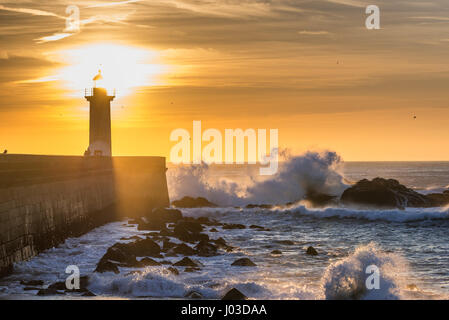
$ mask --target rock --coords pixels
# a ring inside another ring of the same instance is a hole
[[[249,204],[244,208],[249,209],[259,208],[262,209],[270,209],[274,207],[273,205],[269,204]]]
[[[330,195],[322,193],[312,190],[308,190],[305,195],[304,199],[308,201],[315,207],[322,207],[338,203],[338,197],[333,195]]]
[[[295,244],[294,241],[288,240],[280,240],[276,242],[283,245],[287,245],[290,246]]]
[[[160,253],[161,251],[160,246],[154,241],[148,238],[140,240],[139,240],[135,242],[126,244],[125,248],[129,249],[130,252],[136,256],[145,256],[160,257]]]
[[[180,227],[185,229],[190,232],[197,233],[202,232],[203,230],[202,224],[196,221],[187,221],[181,220],[183,221],[180,221],[176,224],[175,229]]]
[[[309,246],[306,251],[306,254],[309,255],[315,256],[319,254],[318,253],[315,248],[314,248],[311,246]]]
[[[438,207],[443,206],[447,206],[445,205],[449,204],[449,190],[446,190],[442,193],[432,193],[425,196],[432,202],[432,206]]]
[[[234,288],[233,288],[224,295],[221,300],[246,300],[247,298],[245,295],[238,290]]]
[[[244,229],[247,227],[241,224],[224,224],[223,227],[223,229]]]
[[[179,208],[192,208],[211,207],[216,207],[218,206],[210,202],[206,199],[202,197],[194,198],[187,196],[183,198],[172,202],[172,205]]]
[[[177,238],[182,241],[189,242],[193,242],[205,240],[208,241],[209,239],[208,235],[206,234],[201,233],[197,230],[202,230],[202,226],[199,223],[195,222],[193,223],[179,223],[175,226],[173,234],[173,236]],[[199,226],[200,228],[197,227]]]
[[[40,280],[34,280],[26,281],[22,280],[21,282],[20,280],[20,284],[26,286],[40,286],[44,285],[44,281]]]
[[[203,297],[199,292],[195,291],[192,291],[188,292],[185,296],[185,298],[194,299],[202,299]]]
[[[183,218],[181,211],[175,209],[163,208],[155,208],[148,214],[137,222],[139,223],[138,230],[161,230],[166,228],[167,223],[173,223]]]
[[[264,227],[256,225],[252,225],[248,228],[252,229],[256,229],[262,231],[269,231],[271,230]]]
[[[249,258],[242,258],[238,259],[231,264],[233,266],[248,266],[252,267],[256,266],[256,264],[252,262]]]
[[[177,269],[173,267],[168,267],[167,270],[171,273],[175,275],[179,275],[179,273],[178,269]]]
[[[172,265],[175,266],[192,267],[197,267],[201,266],[189,258],[186,257],[181,260],[177,262],[174,264]]]
[[[211,232],[217,232],[219,231],[215,228],[212,228],[208,231]]]
[[[119,274],[120,272],[116,264],[113,263],[107,260],[103,260],[102,258],[98,264],[94,272],[102,273],[107,272],[114,272],[115,274]]]
[[[65,282],[56,282],[54,283],[50,285],[49,285],[48,289],[53,289],[61,291],[63,291],[67,289]]]
[[[184,270],[184,272],[190,273],[199,271],[202,269],[195,267],[186,267]]]
[[[87,297],[92,297],[96,296],[95,294],[88,290],[86,290],[82,295],[82,296]]]
[[[177,254],[181,254],[185,256],[188,256],[195,255],[196,251],[191,247],[183,243],[176,246],[172,249],[170,250]]]
[[[64,293],[57,290],[53,288],[49,288],[45,289],[40,289],[37,294],[38,296],[42,296],[57,295],[64,294]]]
[[[24,287],[23,290],[26,291],[37,291],[41,290],[41,288],[35,287]]]
[[[109,248],[105,254],[101,259],[100,261],[115,261],[120,263],[124,265],[132,265],[136,263],[136,258],[135,254],[129,251],[127,244],[117,243],[116,244]]]
[[[200,241],[195,247],[196,252],[198,256],[207,257],[216,256],[218,248],[214,245],[206,241]]]
[[[162,251],[165,252],[166,252],[176,246],[176,243],[171,242],[168,240],[164,240],[166,241],[163,241]]]
[[[159,266],[162,264],[150,258],[146,257],[139,261],[139,263],[142,267],[153,266]]]
[[[271,254],[276,255],[280,255],[283,253],[279,250],[273,250],[271,253]]]
[[[413,190],[408,188],[401,184],[397,180],[391,179],[376,178],[371,181],[364,179],[358,182],[353,186],[344,191],[340,199],[342,203],[361,205],[370,207],[391,208],[398,208],[403,209],[406,207],[430,207],[434,205],[431,199]]]

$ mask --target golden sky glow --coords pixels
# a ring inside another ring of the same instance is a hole
[[[195,1],[191,0],[79,1],[72,2],[60,0],[24,1],[0,0],[0,148],[13,153],[82,154],[88,143],[88,103],[83,98],[84,88],[93,85],[91,80],[101,67],[107,86],[118,89],[118,96],[112,106],[114,155],[168,155],[173,144],[169,140],[170,132],[178,127],[192,130],[192,120],[201,120],[204,128],[278,128],[280,146],[299,153],[309,149],[329,149],[337,151],[346,160],[449,160],[449,67],[447,55],[449,48],[449,2],[445,0],[415,1],[375,1],[381,10],[381,30],[366,30],[365,22],[365,1],[354,0]],[[66,7],[75,3],[80,9],[80,32],[69,32],[66,27]]]

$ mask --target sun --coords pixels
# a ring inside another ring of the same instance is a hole
[[[94,44],[81,47],[64,50],[58,52],[59,59],[64,63],[65,67],[61,68],[58,72],[57,78],[62,81],[65,86],[77,96],[84,94],[84,88],[93,87],[93,79],[100,69],[103,77],[102,86],[109,90],[115,89],[119,98],[131,94],[134,88],[154,85],[156,80],[157,76],[167,70],[167,66],[160,64],[154,63],[158,56],[156,51],[136,47],[114,44]]]

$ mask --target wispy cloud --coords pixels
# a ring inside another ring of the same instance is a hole
[[[7,7],[3,5],[0,5],[0,10],[15,12],[33,15],[36,16],[49,16],[58,18],[66,20],[66,17],[58,15],[54,13],[47,11],[25,8],[17,8]]]
[[[115,2],[101,3],[93,5],[88,6],[85,8],[92,8],[105,7],[118,6],[123,5],[130,4],[138,2],[140,2],[143,0],[129,0],[127,1],[121,1]]]
[[[68,37],[74,35],[74,33],[57,33],[49,36],[45,36],[34,40],[39,44],[48,42],[53,41],[57,41]]]

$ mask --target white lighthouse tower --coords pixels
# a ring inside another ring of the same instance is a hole
[[[90,103],[89,138],[89,146],[85,153],[85,156],[112,156],[111,139],[111,118],[110,103],[115,97],[115,89],[112,94],[108,93],[107,89],[101,86],[103,78],[100,69],[99,73],[93,78],[94,84],[93,88],[86,89],[85,93],[85,97]]]

